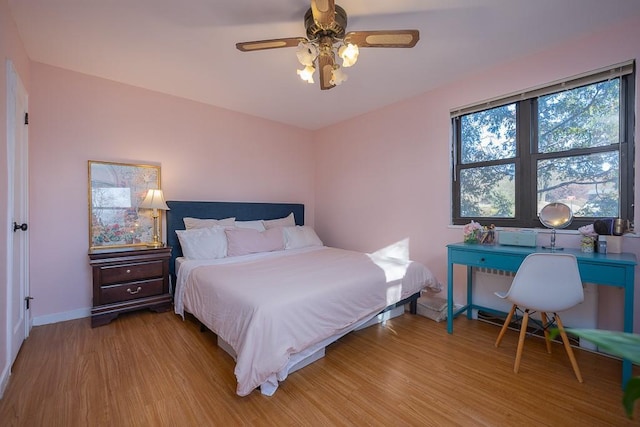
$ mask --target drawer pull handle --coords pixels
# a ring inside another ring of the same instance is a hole
[[[485,258],[484,257],[480,259],[480,262],[485,262]]]
[[[127,292],[132,295],[134,295],[140,292],[142,289],[139,285],[135,291],[130,290],[132,289],[131,288],[127,288]]]
[[[126,271],[127,274],[131,273],[131,271],[132,270],[128,269]]]

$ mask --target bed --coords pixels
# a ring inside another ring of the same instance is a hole
[[[417,299],[424,288],[439,286],[429,270],[420,263],[328,247],[323,245],[310,227],[304,226],[304,206],[300,204],[272,203],[200,202],[167,201],[167,244],[173,248],[170,269],[175,287],[174,294],[175,312],[182,316],[189,313],[217,335],[218,345],[234,358],[238,395],[246,396],[258,388],[263,394],[272,395],[289,374],[323,357],[327,346],[352,331],[404,313],[405,303],[415,312]],[[184,218],[196,218],[208,227],[212,219],[225,221],[205,230],[187,232],[204,234],[210,242],[212,232],[220,242],[226,238],[225,256],[195,256],[186,235]],[[282,244],[268,250],[243,250],[247,244],[246,236],[258,236],[267,240],[268,235],[281,236]],[[244,229],[265,223],[268,228],[255,231]]]

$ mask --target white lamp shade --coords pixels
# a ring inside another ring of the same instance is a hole
[[[301,70],[297,70],[297,73],[303,81],[305,81],[309,83],[314,83],[313,76],[314,71],[315,73],[315,68],[311,66],[306,66],[305,68]]]
[[[330,83],[330,84],[335,85],[339,85],[345,81],[346,81],[348,77],[346,73],[344,73],[341,67],[336,67],[333,71],[331,76]]]
[[[340,47],[338,52],[339,56],[343,59],[342,67],[348,67],[352,66],[356,63],[358,58],[359,52],[358,46],[349,43]]]
[[[296,53],[298,59],[301,64],[307,66],[313,66],[315,60],[318,55],[318,48],[311,43],[301,42],[298,45]]]
[[[149,209],[170,210],[165,201],[162,190],[158,189],[149,189],[144,200],[143,200],[138,208]]]

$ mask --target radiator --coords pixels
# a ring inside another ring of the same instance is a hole
[[[474,304],[501,311],[507,313],[511,307],[511,303],[494,295],[494,292],[505,292],[509,289],[515,273],[500,270],[483,268],[474,268],[473,272],[474,288],[473,300]],[[571,309],[561,313],[561,317],[565,327],[584,328],[597,328],[598,299],[598,285],[588,283],[583,285],[585,298],[584,302]],[[597,350],[596,346],[589,342],[581,339],[580,342],[580,347],[592,350]],[[477,312],[474,312],[472,317],[477,318]]]
[[[515,274],[516,273],[512,272],[491,268],[487,268],[481,267],[483,268],[477,268],[475,271],[478,273],[493,275],[506,276],[513,278]]]

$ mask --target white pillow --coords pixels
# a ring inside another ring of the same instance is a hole
[[[317,235],[312,227],[308,226],[295,226],[293,227],[287,227],[283,228],[283,231],[285,243],[285,249],[294,249],[312,246],[323,246],[323,243]]]
[[[233,217],[217,220],[219,219],[201,219],[188,217],[184,217],[183,221],[187,230],[201,228],[209,228],[215,226],[234,226],[235,221],[235,217]]]
[[[225,227],[211,227],[209,228],[199,228],[187,230],[175,230],[180,242],[184,258],[196,260],[199,259],[214,259],[227,257],[227,241],[225,231]]]
[[[292,227],[296,225],[294,215],[292,211],[287,217],[271,220],[263,220],[264,227],[267,229],[279,227]]]
[[[256,220],[254,221],[235,221],[235,226],[239,228],[251,229],[256,230],[261,232],[266,230],[262,220]]]

